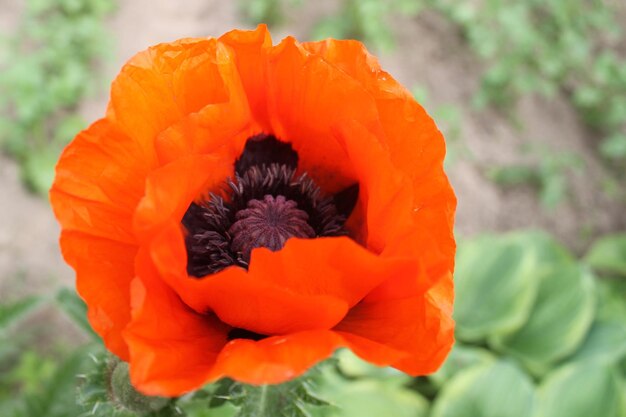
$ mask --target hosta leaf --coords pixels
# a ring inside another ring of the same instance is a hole
[[[391,377],[366,378],[355,380],[346,380],[328,369],[324,374],[324,378],[319,389],[322,396],[330,402],[331,406],[313,410],[312,415],[316,417],[378,417],[383,416],[406,417],[427,417],[428,402],[416,392],[398,385],[398,379]]]
[[[457,254],[455,280],[457,297],[455,308],[455,316],[457,323],[457,334],[460,340],[469,341],[478,341],[488,336],[513,332],[522,326],[528,317],[537,292],[540,276],[546,265],[571,262],[569,255],[554,243],[544,234],[535,232],[524,232],[497,237],[485,236],[461,243]]]
[[[394,381],[399,385],[410,382],[412,379],[409,375],[390,367],[379,367],[366,362],[347,349],[342,349],[336,353],[335,357],[337,358],[337,366],[341,373],[351,378],[359,378],[363,377],[378,378],[384,378],[388,381]]]
[[[615,367],[593,361],[587,361],[578,363],[566,365],[548,376],[539,389],[537,413],[532,417],[589,417],[593,416],[612,417],[624,417],[623,388]]]
[[[594,322],[583,343],[576,352],[568,361],[580,361],[593,360],[610,364],[616,363],[621,359],[626,357],[626,317],[621,321],[616,320],[610,321],[598,321]]]
[[[502,361],[474,367],[463,370],[447,383],[435,401],[432,412],[430,417],[532,417],[535,400],[534,387],[529,377],[514,364]]]
[[[617,234],[606,236],[595,242],[585,257],[585,260],[595,269],[601,272],[618,275],[626,276],[626,234]]]
[[[441,387],[458,373],[465,369],[479,365],[484,365],[495,361],[496,357],[488,351],[481,348],[463,345],[459,343],[456,343],[446,360],[439,370],[428,377],[437,385]]]
[[[594,279],[587,269],[576,264],[552,268],[551,272],[541,276],[538,294],[529,318],[521,328],[511,334],[495,336],[490,339],[491,344],[498,350],[511,354],[520,359],[534,374],[541,374],[547,371],[552,364],[575,351],[583,340],[593,320],[595,296],[594,287]]]

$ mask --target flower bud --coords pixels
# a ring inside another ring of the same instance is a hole
[[[170,399],[164,397],[152,396],[146,396],[136,390],[130,382],[129,373],[129,367],[127,362],[119,361],[114,367],[110,375],[110,394],[111,400],[117,407],[140,414],[153,412],[161,410],[168,405]]]

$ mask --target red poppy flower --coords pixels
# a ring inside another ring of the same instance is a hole
[[[111,351],[130,364],[132,383],[146,394],[175,396],[225,376],[252,384],[278,383],[295,377],[342,346],[374,364],[393,366],[414,376],[437,370],[453,343],[452,275],[455,244],[452,232],[455,198],[442,167],[445,150],[444,140],[430,117],[357,41],[329,41],[300,43],[289,37],[274,47],[265,26],[252,31],[233,31],[217,39],[186,39],[153,47],[129,60],[113,83],[107,115],[79,134],[62,154],[50,195],[54,211],[62,226],[61,245],[65,259],[76,270],[78,291],[89,307],[89,321]]]

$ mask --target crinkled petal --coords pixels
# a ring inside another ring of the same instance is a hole
[[[268,113],[266,88],[267,72],[267,52],[272,46],[272,41],[266,25],[259,25],[256,30],[250,31],[234,30],[225,34],[219,38],[220,42],[234,50],[234,60],[244,86],[250,107],[256,121],[266,133],[271,130]]]
[[[128,360],[128,349],[122,337],[122,331],[130,320],[130,283],[134,275],[134,260],[137,250],[136,246],[86,234],[81,232],[63,231],[60,240],[63,255],[67,263],[73,267],[76,272],[77,290],[88,306],[88,319],[93,328],[102,338],[107,348],[124,360]]]
[[[233,167],[221,159],[213,155],[190,155],[179,159],[151,172],[146,181],[146,191],[136,210],[133,221],[135,233],[143,240],[148,239],[156,233],[168,222],[173,221],[180,222],[189,206],[193,201],[208,191],[217,191],[234,169]]]
[[[250,265],[250,274],[256,279],[271,283],[294,293],[305,295],[329,295],[345,301],[350,308],[355,305],[376,287],[392,277],[410,273],[416,268],[412,259],[395,259],[379,257],[361,246],[348,237],[337,237],[333,238],[303,239],[290,239],[280,251],[273,252],[265,248],[253,249]]]
[[[212,376],[215,379],[222,377],[230,377],[242,382],[256,385],[281,383],[299,376],[320,361],[329,357],[338,348],[344,345],[343,339],[335,332],[319,330],[319,331],[298,332],[283,336],[270,337],[257,342],[249,340],[239,339],[231,341],[224,349],[218,358]]]
[[[102,119],[80,133],[64,151],[57,165],[55,179],[50,192],[50,200],[56,216],[64,230],[71,230],[130,244],[135,242],[131,226],[132,214],[142,195],[145,178],[154,163],[133,140],[119,131],[107,119]]]
[[[357,120],[373,131],[381,131],[375,104],[370,95],[357,81],[327,63],[318,56],[308,53],[292,38],[287,38],[268,52],[268,75],[267,83],[268,105],[273,131],[278,137],[290,142],[299,155],[299,169],[312,177],[319,186],[327,192],[336,192],[357,182],[358,178],[350,163],[346,163],[347,156],[342,146],[333,136],[333,129],[351,120]]]
[[[162,164],[171,162],[178,158],[192,154],[207,153],[219,154],[223,158],[231,163],[241,154],[247,138],[261,131],[261,127],[254,121],[238,69],[235,63],[235,52],[223,44],[218,43],[215,52],[215,63],[228,98],[222,102],[208,104],[196,111],[185,116],[158,134],[155,142],[156,152]]]
[[[437,285],[426,293],[399,299],[381,299],[374,301],[364,301],[351,310],[347,317],[334,329],[344,335],[353,350],[365,360],[382,365],[390,365],[412,375],[422,375],[436,371],[446,357],[454,342],[454,323],[452,319],[452,279],[450,275],[445,279],[440,280]],[[402,352],[403,356],[398,357],[398,352]],[[351,339],[350,335],[359,336]]]
[[[106,116],[113,121],[128,135],[145,148],[153,151],[155,138],[158,134],[190,113],[196,112],[206,105],[228,101],[228,93],[218,67],[218,43],[216,39],[184,39],[176,42],[159,44],[135,55],[123,68],[112,84],[111,91],[111,98]]]
[[[131,291],[132,303],[132,320],[124,332],[124,337],[130,349],[130,371],[132,384],[146,395],[176,396],[201,387],[208,380],[220,351],[226,344],[229,327],[221,322],[213,315],[200,315],[185,305],[174,291],[161,281],[157,275],[147,255],[142,251],[137,258],[137,277],[132,283]]]
[[[334,296],[301,294],[274,284],[263,274],[271,274],[273,271],[255,271],[252,266],[249,272],[239,267],[230,267],[222,271],[199,279],[190,277],[186,274],[186,251],[181,227],[177,223],[172,223],[152,240],[150,248],[152,258],[162,278],[177,292],[187,305],[199,312],[213,312],[223,321],[234,327],[242,328],[261,334],[285,334],[298,331],[316,329],[329,329],[339,322],[347,313],[348,307],[346,302]]]

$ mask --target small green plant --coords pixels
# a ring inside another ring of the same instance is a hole
[[[493,104],[506,109],[522,95],[533,92],[549,97],[560,91],[567,94],[585,122],[606,136],[600,147],[600,153],[613,163],[623,167],[626,160],[626,61],[616,53],[616,46],[623,33],[616,16],[617,4],[600,0],[531,0],[513,3],[505,0],[492,0],[484,2],[460,2],[452,0],[424,0],[429,7],[438,11],[460,26],[471,47],[488,65],[482,79],[481,87],[474,100],[478,106]]]
[[[328,37],[343,39],[356,39],[361,40],[379,50],[391,50],[396,43],[391,29],[394,16],[398,14],[409,16],[415,16],[421,9],[420,2],[408,0],[344,0],[338,13],[323,19],[317,24],[312,34],[313,39],[322,39]]]
[[[113,0],[28,0],[25,14],[15,35],[6,41],[8,46],[6,55],[0,59],[0,116],[0,146],[20,163],[22,176],[26,185],[38,193],[46,193],[52,181],[53,169],[61,149],[86,124],[76,113],[80,101],[93,92],[99,84],[97,74],[109,47],[109,37],[103,26],[103,19],[113,8]]]
[[[462,124],[463,112],[461,108],[452,104],[443,104],[436,106],[432,106],[429,101],[429,92],[424,86],[414,86],[412,92],[414,97],[431,115],[444,135],[446,142],[446,155],[445,164],[447,169],[459,159],[473,157],[469,149],[462,140]]]
[[[570,186],[569,181],[571,174],[584,168],[582,159],[574,153],[557,153],[543,147],[537,148],[530,147],[530,151],[539,161],[535,164],[519,164],[490,167],[486,172],[487,177],[497,184],[503,187],[513,187],[521,185],[531,185],[538,190],[540,200],[546,208],[553,209],[567,198]]]
[[[278,25],[284,22],[286,9],[290,7],[296,7],[301,5],[303,0],[239,0],[238,6],[245,19],[246,20],[254,24],[265,23],[271,26]]]

